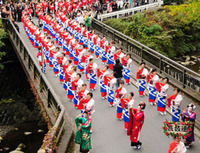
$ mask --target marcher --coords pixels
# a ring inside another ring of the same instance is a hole
[[[132,92],[130,92],[128,96],[128,98],[121,99],[121,103],[123,110],[123,116],[124,126],[125,130],[127,130],[129,121],[129,108],[133,108],[134,104],[134,100],[133,99],[134,93]]]
[[[192,142],[196,141],[195,140],[194,135],[194,128],[195,124],[196,114],[194,111],[196,108],[196,106],[192,103],[191,103],[187,106],[187,110],[186,108],[181,115],[182,121],[189,121],[193,123],[191,131],[192,131],[192,132],[191,136],[190,136],[186,138],[184,143],[187,149],[191,148],[192,144]]]
[[[180,91],[180,89],[176,88],[174,90],[174,94],[167,98],[168,102],[168,106],[170,107],[171,105],[172,110],[171,108],[172,114],[172,121],[177,122],[179,122],[180,116],[180,111],[181,113],[180,108],[181,102],[183,98],[182,97],[179,93]]]
[[[80,152],[84,153],[88,153],[91,148],[92,148],[91,145],[91,136],[90,132],[91,124],[91,118],[89,117],[90,113],[90,111],[89,110],[85,110],[84,113],[78,115],[75,119],[76,125],[77,127],[75,139],[75,143],[80,144]],[[84,117],[81,116],[84,115]]]
[[[137,72],[136,77],[137,80],[139,85],[138,89],[139,93],[140,96],[144,96],[144,92],[146,88],[146,79],[148,72],[148,71],[145,67],[145,62],[142,62],[140,65],[140,67]]]
[[[79,98],[78,95],[78,91],[80,91],[82,87],[83,81],[81,78],[81,74],[79,73],[77,73],[76,76],[75,80],[71,82],[72,90],[73,92],[74,90],[74,107],[76,108],[78,105]]]
[[[108,101],[111,107],[115,106],[114,105],[114,98],[115,100],[114,95],[114,89],[117,81],[115,77],[115,73],[113,72],[110,77],[106,76],[104,78],[104,83],[106,87],[108,95]]]
[[[124,68],[124,78],[127,85],[130,85],[130,74],[131,70],[130,69],[132,61],[131,56],[131,54],[127,54],[126,57],[122,58],[122,64]]]
[[[177,136],[176,136],[174,141],[170,143],[170,144],[169,148],[168,153],[186,153],[187,150],[183,142],[181,142],[181,135],[180,137],[178,133]]]
[[[158,95],[157,110],[158,111],[159,111],[161,115],[166,115],[166,111],[165,110],[167,102],[166,103],[167,93],[169,86],[167,83],[169,82],[169,79],[166,77],[164,78],[162,83],[160,82],[158,82],[156,83],[156,87]],[[161,79],[159,80],[161,81]]]
[[[159,79],[158,74],[157,76],[157,71],[154,67],[154,69],[150,70],[149,74],[147,76],[147,83],[149,83],[149,101],[150,105],[156,105],[155,101],[156,99],[157,92],[156,91],[156,83]]]
[[[89,75],[90,86],[89,87],[91,91],[94,91],[95,90],[95,86],[97,82],[97,74],[96,73],[97,65],[91,57],[89,60],[89,64],[87,66],[86,70]]]
[[[121,98],[122,100],[125,96],[127,92],[127,91],[124,87],[124,80],[120,80],[120,82],[119,86],[116,90],[115,104],[117,104],[117,114],[116,115],[117,119],[122,120],[122,115],[123,109],[121,103]]]
[[[140,132],[144,123],[144,112],[143,112],[146,106],[147,105],[143,102],[140,102],[137,109],[133,108],[130,108],[129,113],[129,122],[127,131],[127,135],[130,136],[131,144],[131,146],[133,146],[135,150],[139,150],[140,149],[142,144],[139,140],[139,138]]]
[[[44,73],[46,73],[46,60],[45,56],[42,56],[42,46],[39,46],[38,48],[38,52],[37,57],[39,61],[39,64],[41,68],[41,71]]]
[[[102,71],[101,69],[100,71],[101,65],[97,70],[98,75],[97,73],[98,77],[99,75],[99,82],[101,95],[102,99],[106,99],[107,97],[107,91],[106,86],[104,82],[104,77],[108,76],[109,74],[108,68],[109,68],[107,64]]]

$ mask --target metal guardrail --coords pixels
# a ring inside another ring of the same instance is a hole
[[[134,12],[141,12],[145,10],[147,10],[151,8],[153,8],[160,7],[163,3],[163,1],[162,0],[158,0],[158,2],[155,2],[153,3],[140,6],[128,9],[126,9],[119,11],[108,13],[96,16],[98,17],[96,18],[102,21],[105,19],[112,18],[114,17],[119,18],[124,15],[127,14],[132,14],[132,15],[136,13]]]
[[[57,118],[55,123],[53,126],[54,132],[52,133],[52,137],[53,137],[51,141],[53,141],[52,143],[56,142],[56,144],[58,143],[61,138],[61,133],[63,132],[64,128],[65,121],[64,119],[65,109],[60,100],[57,96],[53,88],[43,73],[41,73],[40,68],[37,61],[35,59],[21,37],[19,33],[15,27],[11,20],[6,19],[2,19],[3,24],[9,35],[14,44],[19,51],[19,55],[22,55],[23,60],[25,61],[28,66],[30,72],[31,71],[33,73],[34,77],[38,82],[41,87],[42,84],[43,88],[42,91],[44,92],[47,99],[48,105],[48,107],[51,107],[54,112],[54,114],[59,114],[59,115],[55,117]],[[52,149],[54,148],[50,148],[48,149]],[[56,140],[53,139],[56,138]]]
[[[147,68],[151,68],[154,67],[158,69],[160,74],[169,77],[171,81],[171,83],[183,90],[187,90],[186,93],[189,91],[192,93],[187,93],[193,97],[193,98],[198,99],[196,96],[200,97],[200,74],[197,73],[168,58],[152,49],[127,36],[116,30],[96,19],[92,19],[92,27],[98,31],[104,36],[106,36],[112,39],[116,43],[122,46],[124,52],[129,53],[132,55],[133,60],[134,60],[139,63],[139,62],[144,61],[146,62]]]

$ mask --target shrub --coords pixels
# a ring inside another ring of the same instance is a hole
[[[186,55],[191,52],[200,47],[200,36],[199,38],[200,33],[200,0],[189,0],[187,3],[180,5],[165,6],[164,8],[157,10],[151,11],[147,11],[144,13],[138,13],[126,19],[111,19],[104,22],[109,25],[130,37],[135,39],[146,45],[151,48],[171,58],[177,56]]]

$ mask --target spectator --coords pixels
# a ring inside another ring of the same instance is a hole
[[[112,3],[107,2],[107,13],[113,12],[112,11]]]
[[[118,9],[117,4],[115,0],[112,4],[112,11],[114,12],[118,10],[117,7]]]
[[[124,9],[123,8],[124,3],[123,0],[117,0],[117,6],[118,10]]]
[[[115,78],[117,79],[116,88],[117,89],[119,85],[120,79],[121,81],[123,68],[122,63],[121,65],[119,58],[118,60],[117,58],[116,63],[113,67],[113,71],[115,72]]]
[[[102,15],[102,7],[101,3],[98,3],[97,7],[97,11],[98,15],[100,12]]]
[[[103,13],[107,13],[107,9],[108,3],[104,3],[102,6]]]
[[[18,4],[17,8],[18,22],[19,22],[23,21],[21,20],[23,8],[22,9],[22,5]]]
[[[128,9],[129,7],[129,5],[128,0],[127,0],[124,5],[125,9]]]

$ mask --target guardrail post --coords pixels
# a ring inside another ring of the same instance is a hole
[[[104,31],[103,33],[104,29],[104,25],[101,26],[101,31],[103,35],[104,38]]]
[[[160,57],[159,64],[160,73],[162,74],[162,57]]]
[[[30,70],[30,55],[28,55],[28,67]]]
[[[23,46],[23,44],[21,40],[20,42],[20,52],[22,52]]]
[[[143,47],[141,47],[141,63],[143,60]]]
[[[36,67],[37,66],[33,65],[33,71],[34,79],[36,79]]]
[[[23,53],[23,58],[25,61],[25,54],[26,48],[24,46]]]
[[[18,47],[19,43],[19,38],[16,32],[16,44]]]
[[[183,70],[183,88],[185,88],[186,78],[186,70]]]
[[[126,51],[128,54],[128,37],[126,40]]]
[[[47,92],[47,100],[48,106],[50,109],[50,93],[51,95],[50,90],[48,87]]]
[[[15,31],[14,33],[14,28],[12,27],[13,40],[17,39],[16,38]]]
[[[112,35],[113,38],[113,42],[115,39],[115,32],[113,30],[113,37]]]

